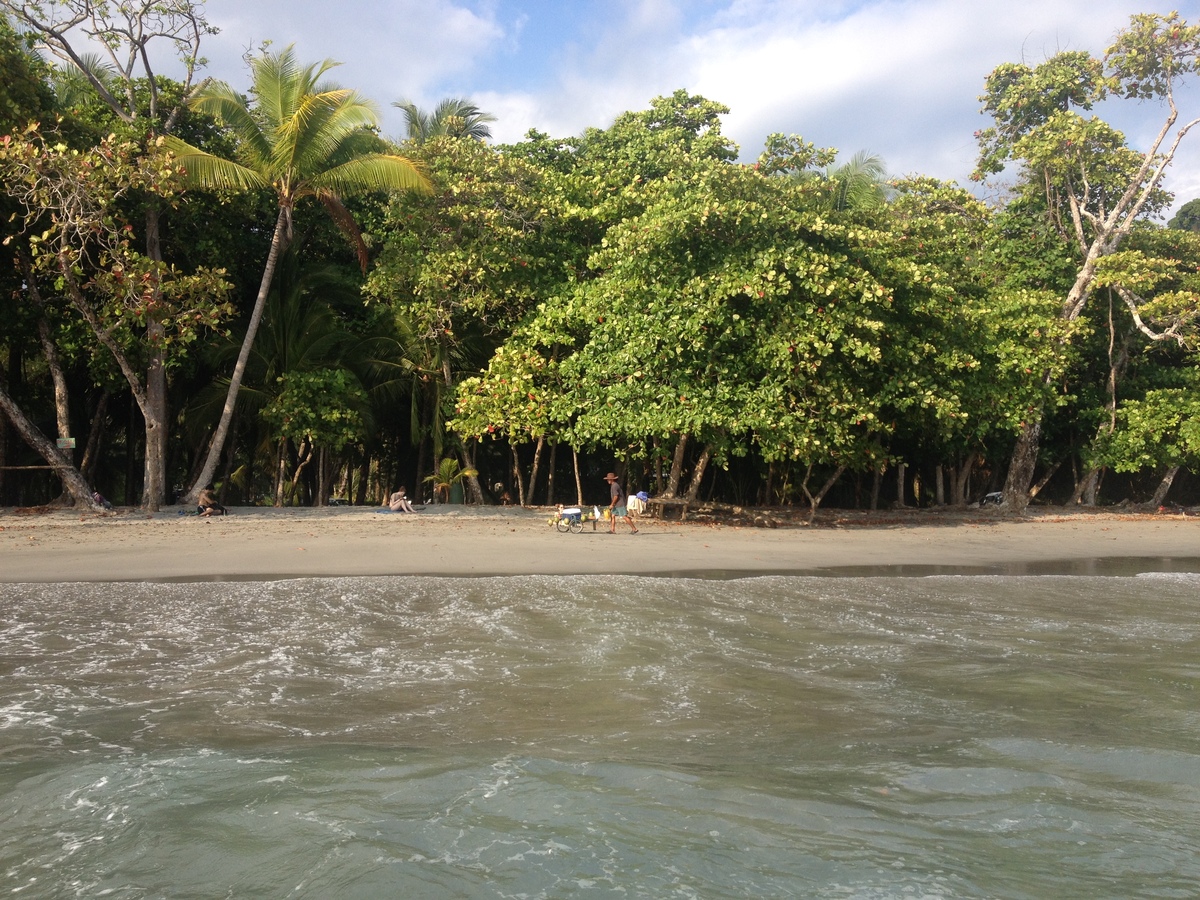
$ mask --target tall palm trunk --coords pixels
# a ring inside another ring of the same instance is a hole
[[[210,444],[205,462],[196,480],[187,493],[183,502],[187,505],[196,505],[200,491],[212,481],[229,429],[244,374],[257,330],[261,321],[277,262],[286,244],[287,210],[281,205],[264,272],[256,300],[230,381],[226,399],[218,425]]]

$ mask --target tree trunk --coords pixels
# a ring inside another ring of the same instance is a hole
[[[583,493],[582,482],[579,464],[579,459],[577,450],[573,447],[572,449],[573,467],[577,497],[576,503],[582,507],[583,503]]]
[[[1019,434],[1011,459],[1003,491],[1003,502],[1006,508],[1016,513],[1024,512],[1030,502],[1030,491],[1038,454],[1042,421],[1042,414],[1038,411],[1036,417],[1031,417],[1032,421],[1027,421]]]
[[[468,475],[463,478],[466,485],[464,500],[469,504],[482,506],[484,502],[484,492],[477,475]],[[473,439],[466,442],[463,448],[464,469],[477,469],[476,458],[477,442]]]
[[[1080,505],[1095,506],[1096,487],[1101,471],[1099,467],[1092,467],[1087,470],[1075,486],[1067,505],[1072,506]]]
[[[874,511],[878,510],[879,499],[881,494],[882,482],[886,466],[878,464],[874,467],[873,474],[873,482],[870,503],[870,510]]]
[[[535,505],[535,499],[537,480],[542,456],[545,445],[545,440],[544,436],[540,436],[536,442],[529,484],[529,496],[528,501],[530,506]]]
[[[526,495],[524,482],[516,446],[510,445],[512,457],[513,476],[517,484],[518,494],[518,504],[522,507],[526,506]]]
[[[352,502],[356,505],[366,505],[371,475],[371,463],[372,457],[369,455],[365,455],[361,466],[359,470],[359,475],[357,487],[357,491],[353,498]]]
[[[815,496],[809,491],[808,484],[812,469],[811,464],[802,483],[802,488],[808,500],[810,509],[807,522],[810,526],[815,519],[816,512],[823,499],[845,470],[845,466],[839,466],[830,476]]]
[[[550,457],[548,467],[547,492],[547,506],[554,506],[555,502],[555,478],[557,458],[557,442],[550,442]]]
[[[106,423],[107,407],[111,392],[106,388],[102,391],[97,403],[96,408],[91,418],[91,424],[87,443],[80,466],[80,474],[88,484],[94,484],[93,471],[97,460]]]
[[[149,355],[146,382],[147,403],[144,410],[145,430],[144,482],[141,507],[148,511],[158,511],[166,497],[166,480],[168,409],[168,398],[165,359],[166,345],[166,330],[154,314],[150,314],[146,326],[146,337]],[[147,256],[156,263],[162,263],[160,218],[158,207],[152,199],[146,210],[146,236]],[[161,283],[154,283],[155,299],[161,298]]]
[[[322,446],[318,453],[317,486],[317,491],[314,505],[320,507],[327,506],[330,489],[331,474],[330,469],[330,462],[326,447]]]
[[[31,263],[24,250],[18,250],[19,265],[26,284],[27,293],[38,311],[37,332],[51,377],[54,391],[57,437],[61,439],[69,438],[71,434],[68,385],[56,346],[52,338],[44,304],[35,279]],[[56,449],[65,461],[73,464],[75,455],[68,449]],[[59,501],[68,505],[71,497],[64,487],[64,495]]]
[[[313,458],[314,450],[312,442],[308,439],[303,439],[298,449],[298,463],[291,479],[286,498],[287,505],[300,505],[296,502],[299,481],[302,473],[309,464]]]
[[[978,458],[977,454],[971,453],[964,459],[958,469],[954,485],[955,500],[954,504],[959,506],[964,505],[968,502],[968,496],[970,481],[974,467]]]
[[[79,282],[77,274],[66,255],[58,254],[58,266],[62,283],[70,300],[92,331],[101,345],[109,351],[129,386],[131,395],[143,419],[144,437],[146,441],[165,441],[165,422],[160,422],[155,427],[150,424],[155,415],[151,405],[148,390],[135,370],[124,350],[114,337],[110,329],[105,327],[88,301]],[[133,461],[132,450],[133,446],[132,435],[128,435],[126,445],[130,455],[126,481],[125,502],[129,503],[130,487],[134,481],[132,469]],[[159,465],[165,465],[165,443],[158,457]],[[154,455],[149,448],[143,447],[145,461]],[[143,504],[148,495],[143,485]],[[143,463],[143,478],[148,473]],[[152,505],[150,509],[157,509],[157,505]]]
[[[1182,466],[1171,466],[1164,475],[1152,498],[1151,503],[1152,507],[1157,509],[1162,506],[1165,501],[1170,488]]]
[[[59,438],[69,438],[71,434],[69,407],[69,394],[66,379],[56,347],[51,338],[49,324],[44,314],[38,317],[37,330],[51,376],[54,390],[56,423]],[[64,451],[62,455],[69,461],[70,454]]]
[[[945,479],[944,467],[940,463],[935,466],[935,504],[939,507],[946,506],[944,485]]]
[[[682,476],[683,463],[685,458],[689,436],[685,434],[681,434],[675,448],[671,469],[668,478],[666,489],[662,494],[662,498],[669,499],[677,497]]]
[[[698,496],[702,481],[713,452],[711,444],[706,444],[694,468],[691,480],[688,487],[685,497],[688,501],[694,501]]]
[[[897,466],[897,494],[895,502],[895,508],[901,509],[905,508],[905,493],[906,463],[900,462]]]
[[[278,508],[283,506],[287,458],[286,452],[288,439],[283,437],[279,442],[273,493],[273,507]]]
[[[1045,487],[1057,472],[1062,463],[1062,459],[1060,459],[1052,465],[1038,482],[1031,487],[1030,494],[1031,499],[1037,496]]]
[[[1102,467],[1094,471],[1093,475],[1089,480],[1083,496],[1083,504],[1089,507],[1095,507],[1097,503],[1098,492],[1104,475],[1105,469]]]
[[[91,490],[73,464],[67,462],[58,450],[32,422],[28,420],[6,392],[0,387],[0,411],[3,411],[21,436],[55,471],[62,480],[65,489],[80,507],[98,512],[101,508],[93,499]]]
[[[209,446],[206,458],[199,475],[187,493],[184,502],[188,505],[195,505],[202,489],[211,482],[229,431],[231,421],[247,363],[262,316],[277,263],[286,243],[286,209],[280,207],[267,260],[255,304],[230,381],[228,392],[218,425]]]
[[[157,511],[166,498],[167,420],[167,388],[163,352],[165,332],[161,324],[152,320],[147,327],[151,353],[146,382],[146,406],[144,410],[145,433],[144,480],[141,507],[148,511]]]
[[[44,314],[39,315],[37,326],[38,335],[52,380],[55,402],[57,436],[61,439],[70,438],[71,432],[67,383],[56,348],[51,338],[48,320]],[[64,486],[63,494],[54,501],[55,505],[71,506],[74,499]],[[66,462],[74,464],[74,454],[71,449],[64,447],[55,447]]]

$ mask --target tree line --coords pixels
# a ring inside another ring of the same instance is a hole
[[[992,492],[1015,512],[1037,499],[1089,504],[1129,499],[1161,505],[1181,472],[1195,471],[1200,442],[1195,346],[1200,245],[1194,202],[1165,224],[1164,174],[1195,123],[1175,107],[1180,85],[1197,72],[1200,31],[1174,14],[1133,16],[1102,55],[1064,51],[1037,65],[999,65],[984,84],[976,180],[998,199],[925,176],[889,177],[882,160],[861,152],[848,161],[795,135],[773,134],[754,163],[721,131],[722,104],[681,90],[572,137],[530,131],[516,144],[491,144],[488,113],[454,98],[429,112],[401,99],[409,133],[400,141],[382,137],[370,102],[329,80],[335,62],[303,63],[291,47],[252,55],[249,91],[197,77],[201,41],[213,38],[200,3],[1,2],[0,176],[6,265],[0,267],[0,504],[95,503],[93,492],[148,509],[188,501],[215,481],[225,504],[376,503],[395,487],[471,502],[590,502],[608,469],[656,495],[762,505],[969,504]],[[1092,109],[1149,100],[1144,115],[1162,115],[1152,144],[1139,150]],[[183,81],[162,78],[138,49],[155,40],[183,59]],[[80,30],[103,36],[108,58],[81,53]]]

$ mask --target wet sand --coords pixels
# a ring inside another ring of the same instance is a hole
[[[235,508],[228,517],[202,519],[173,508],[149,515],[134,509],[99,515],[62,510],[47,512],[0,510],[0,582],[39,582],[255,579],[353,575],[425,575],[464,576],[615,573],[723,577],[764,573],[924,574],[942,572],[1117,574],[1156,570],[1200,571],[1200,517],[1166,514],[1073,513],[1049,508],[1018,518],[974,512],[944,513],[911,511],[870,515],[824,511],[814,527],[757,528],[641,519],[636,537],[622,521],[615,536],[588,524],[582,534],[561,534],[548,524],[550,510],[442,506],[405,516],[370,508],[287,509]]]

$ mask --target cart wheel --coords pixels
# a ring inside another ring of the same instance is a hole
[[[568,520],[564,518],[559,518],[556,523],[556,527],[559,532],[564,533],[568,532],[570,524]]]
[[[583,523],[581,518],[573,518],[570,522],[570,530],[576,534],[582,533],[583,529]]]

